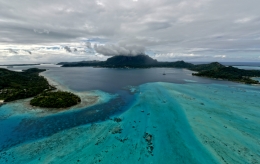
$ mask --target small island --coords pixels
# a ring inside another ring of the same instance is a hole
[[[58,92],[45,92],[35,97],[30,101],[30,105],[39,107],[50,108],[65,108],[70,107],[76,105],[81,102],[81,101],[80,97],[70,92],[60,91],[56,91]]]
[[[11,71],[6,69],[0,68],[0,106],[7,102],[15,101],[16,100],[34,97],[30,102],[31,105],[40,107],[51,108],[65,108],[70,107],[77,104],[81,102],[80,97],[74,94],[69,92],[59,91],[54,91],[56,88],[48,83],[47,79],[39,75],[40,72],[46,71],[45,69],[31,68],[32,69],[23,70],[23,72],[19,72]]]

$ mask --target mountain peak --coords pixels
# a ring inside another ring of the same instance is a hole
[[[153,59],[147,55],[141,54],[140,55],[132,56],[126,56],[122,55],[114,56],[110,58],[108,58],[106,62],[107,64],[120,65],[149,65],[157,63],[157,60]]]

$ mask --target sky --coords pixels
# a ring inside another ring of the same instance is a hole
[[[0,0],[0,64],[19,63],[55,63],[65,61],[100,60],[105,60],[110,57],[116,55],[129,55],[146,54],[160,61],[175,61],[179,60],[190,61],[249,61],[260,62],[260,12],[259,8],[260,4],[260,0],[163,0],[54,0]]]

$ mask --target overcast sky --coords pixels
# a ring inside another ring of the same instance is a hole
[[[73,61],[86,60],[104,60],[109,57],[115,55],[135,55],[141,53],[145,53],[158,60],[171,61],[179,60],[192,61],[260,61],[260,12],[259,8],[260,4],[260,0],[141,0],[31,0],[0,0],[0,64],[5,63],[24,63],[47,62]]]

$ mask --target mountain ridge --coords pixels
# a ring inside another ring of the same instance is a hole
[[[160,67],[166,67],[185,68],[189,68],[193,66],[193,64],[184,62],[185,61],[167,62],[160,62],[155,59],[154,59],[147,55],[141,54],[140,55],[130,56],[119,55],[109,58],[105,61],[94,61],[96,62],[90,61],[68,62],[61,62],[56,65],[62,65],[62,67],[89,67],[87,66],[100,67],[119,68],[129,67],[132,68],[141,68]]]

